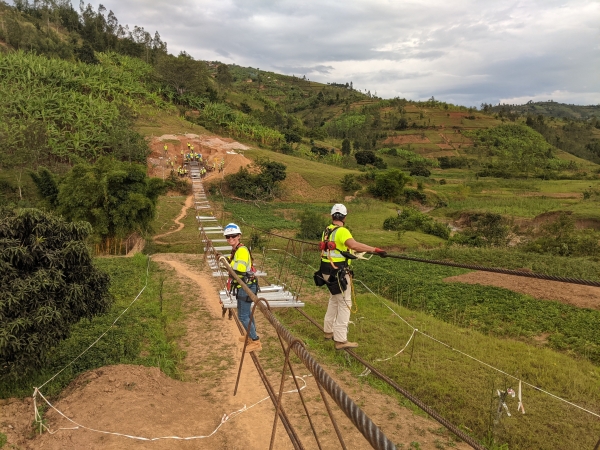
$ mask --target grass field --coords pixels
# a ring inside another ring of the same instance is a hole
[[[338,185],[343,176],[349,173],[354,174],[358,174],[359,172],[331,166],[325,165],[315,161],[309,161],[305,159],[261,149],[252,149],[244,152],[245,156],[252,158],[260,157],[264,158],[268,158],[274,161],[286,164],[288,173],[298,173],[314,188],[319,188],[334,185]]]
[[[507,402],[513,417],[504,416],[496,424],[497,389],[518,388],[518,382],[452,350],[456,348],[515,377],[596,412],[600,404],[600,368],[594,365],[583,355],[579,357],[568,351],[558,352],[542,345],[533,338],[540,330],[535,328],[555,317],[553,326],[572,327],[571,332],[578,333],[583,327],[588,338],[593,338],[599,312],[566,308],[553,302],[542,302],[501,289],[448,284],[441,281],[444,277],[464,272],[460,269],[431,266],[415,263],[403,263],[393,268],[396,278],[391,278],[380,269],[390,269],[399,261],[374,260],[356,264],[357,277],[375,291],[398,300],[393,303],[367,293],[357,294],[357,312],[351,316],[349,339],[360,342],[358,353],[430,406],[483,441],[491,436],[497,444],[508,443],[509,449],[556,448],[592,448],[600,427],[594,417],[527,386],[523,386],[523,400],[528,414],[517,413],[517,400],[510,397]],[[332,344],[323,340],[319,331],[299,315],[291,311],[277,310],[277,314],[320,360],[343,367],[356,376],[365,368],[348,360],[341,353],[332,351]],[[325,312],[328,294],[305,282],[302,289],[306,312],[320,322]],[[448,344],[449,348],[419,334],[404,352],[388,361],[378,361],[391,357],[404,347],[413,331],[392,310],[422,332]],[[409,403],[373,377],[355,378],[360,382],[367,382],[398,399],[403,405]],[[282,258],[268,252],[270,272],[277,276]],[[580,319],[571,322],[569,315],[580,315]],[[578,429],[587,429],[592,433],[574,433]],[[357,291],[364,292],[357,280]],[[587,320],[588,326],[580,327]]]
[[[180,116],[176,110],[162,110],[147,106],[141,108],[141,112],[135,123],[134,128],[136,131],[145,136],[161,136],[165,134],[179,134],[192,133],[201,135],[210,133],[205,128],[186,120]]]
[[[90,320],[82,320],[71,329],[71,335],[60,343],[49,356],[48,362],[43,369],[13,382],[0,383],[0,398],[23,397],[31,395],[34,386],[39,386],[71,361],[84,350],[108,328],[108,333],[93,347],[43,389],[44,394],[53,395],[57,394],[79,374],[92,369],[113,364],[138,364],[148,366],[156,366],[171,377],[179,378],[177,365],[182,356],[181,350],[174,344],[184,331],[181,325],[181,308],[182,298],[168,287],[176,280],[166,279],[163,288],[163,300],[162,305],[159,296],[161,279],[166,278],[156,264],[150,262],[150,274],[147,288],[136,302],[115,326],[110,326],[116,318],[132,301],[145,284],[148,261],[146,256],[139,254],[132,258],[96,258],[95,264],[110,275],[111,279],[110,291],[115,300],[108,313]]]
[[[358,353],[442,415],[483,441],[490,433],[497,443],[507,443],[510,450],[542,448],[592,448],[600,431],[600,425],[592,416],[528,387],[523,388],[523,400],[528,414],[517,413],[517,401],[511,397],[507,402],[513,417],[504,416],[495,424],[497,401],[496,390],[511,388],[518,392],[518,382],[457,353],[419,334],[411,345],[402,354],[384,363],[376,360],[390,358],[403,348],[413,331],[405,325],[372,295],[359,295],[357,299],[358,311],[351,319],[349,339],[359,341]],[[394,310],[421,331],[466,353],[530,383],[596,412],[600,401],[599,389],[600,371],[590,363],[548,350],[509,340],[500,340],[475,331],[462,329],[442,322],[422,313],[391,305]],[[317,329],[293,312],[281,313],[277,313],[320,359],[347,369],[361,382],[366,382],[397,398],[402,404],[409,404],[371,375],[365,378],[356,377],[365,369],[362,365],[346,360],[344,355],[334,351],[331,343],[326,343]],[[324,293],[320,293],[320,300],[306,307],[307,314],[322,319],[325,310]],[[575,431],[584,429],[589,431],[583,434]]]
[[[189,208],[185,217],[179,221],[184,224],[184,228],[168,235],[160,238],[158,242],[148,242],[145,251],[149,253],[159,252],[176,253],[203,253],[203,246],[199,238],[198,226],[196,221],[194,208]],[[159,235],[176,229],[177,227],[173,220],[180,214],[181,210],[185,203],[186,196],[161,196],[157,204],[157,214],[151,225],[155,235]]]

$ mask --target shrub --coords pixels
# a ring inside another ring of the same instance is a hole
[[[300,230],[297,237],[303,239],[315,239],[313,240],[321,239],[323,231],[328,226],[328,221],[321,215],[315,212],[306,210],[301,213],[299,217],[300,221]]]
[[[169,176],[165,183],[169,190],[175,191],[183,195],[192,195],[192,185],[186,179],[178,177],[173,170]]]
[[[362,150],[364,151],[359,151],[355,152],[355,157],[357,164],[362,165],[373,164],[377,161],[377,157],[373,151],[367,150]]]
[[[287,143],[285,143],[281,145],[280,149],[282,154],[288,154],[288,155],[293,153],[293,149],[291,145]]]
[[[266,241],[259,232],[255,231],[252,231],[248,242],[248,247],[249,247],[251,251],[258,251],[256,250],[262,251],[266,244]]]
[[[405,188],[403,193],[405,202],[408,203],[412,201],[415,201],[424,204],[427,202],[427,196],[425,193],[418,190],[407,188],[406,190]]]
[[[477,247],[500,246],[505,246],[508,244],[509,228],[506,219],[499,214],[489,213],[476,213],[468,216],[467,223],[468,228],[456,234],[451,238],[451,242],[456,244]]]
[[[375,182],[369,188],[369,190],[373,196],[386,200],[392,200],[397,198],[401,193],[404,186],[408,180],[408,177],[402,172],[398,170],[389,170],[389,171],[375,174]]]
[[[575,229],[575,224],[573,218],[567,213],[563,212],[555,222],[545,224],[541,228],[539,237],[525,244],[523,248],[526,252],[545,253],[560,256],[600,256],[600,247],[598,243],[599,238],[597,233],[589,230],[578,232]]]
[[[372,164],[378,169],[383,170],[387,169],[387,165],[383,160],[382,158],[378,157],[376,157],[376,159],[374,163]]]
[[[354,175],[350,174],[345,174],[340,183],[343,191],[344,193],[354,192],[360,189],[361,188],[361,184],[357,181]]]
[[[462,157],[452,157],[445,156],[437,158],[441,169],[460,168],[465,168],[470,166],[470,162],[468,158]]]
[[[416,165],[411,168],[410,173],[411,176],[417,176],[428,177],[432,174],[431,173],[429,169],[423,165]]]
[[[447,240],[450,234],[450,230],[447,225],[437,222],[429,216],[411,207],[406,207],[397,216],[393,216],[386,219],[383,224],[383,230],[404,231],[414,231],[419,230],[427,234],[428,234],[437,236]]]
[[[83,318],[90,318],[106,311],[111,302],[108,292],[109,276],[94,267],[91,256],[85,241],[92,231],[89,223],[81,222],[70,223],[60,218],[36,209],[4,210],[0,212],[0,318],[0,376],[20,376],[43,365],[49,351],[69,335],[71,326]]]
[[[234,194],[240,198],[256,200],[271,200],[277,196],[277,192],[278,182],[283,181],[286,177],[286,165],[266,159],[257,159],[254,166],[260,170],[255,174],[250,172],[247,167],[241,167],[237,173],[225,176],[225,181]]]

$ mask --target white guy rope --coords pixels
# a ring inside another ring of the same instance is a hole
[[[173,436],[151,437],[146,437],[106,431],[84,426],[68,417],[48,401],[36,388],[34,394],[34,404],[36,412],[36,420],[48,433],[52,435],[62,430],[72,430],[85,429],[89,431],[143,441],[174,440],[193,440],[209,438],[215,434],[221,427],[224,424],[231,419],[249,410],[270,398],[269,395],[248,407],[245,405],[240,409],[228,414],[223,415],[219,424],[209,435],[200,435],[185,437]],[[53,431],[43,423],[42,419],[38,412],[36,401],[37,394],[41,397],[47,405],[65,419],[75,425],[74,427],[60,427]],[[305,378],[313,376],[309,374],[302,376],[294,377],[301,380],[304,384],[301,388],[283,392],[285,394],[297,393],[307,387]],[[292,379],[292,376],[287,377]]]
[[[506,376],[516,381],[519,381],[535,390],[545,394],[596,417],[600,419],[600,414],[596,413],[556,395],[549,392],[539,387],[522,380],[504,371],[474,357],[439,340],[428,334],[418,330],[402,317],[388,305],[386,304],[385,300],[374,292],[360,280],[355,280],[362,284],[368,291],[376,297],[381,300],[382,304],[387,307],[390,311],[407,325],[414,330],[409,342],[417,331],[423,336],[428,338],[464,356]],[[404,349],[394,355],[395,356],[400,354]],[[387,361],[393,357],[386,359]]]
[[[34,397],[36,392],[37,392],[61,373],[68,367],[70,366],[77,360],[94,346],[101,338],[105,336],[116,323],[128,310],[138,299],[147,287],[148,286],[149,272],[149,265],[151,256],[148,256],[148,259],[146,271],[146,281],[144,286],[137,295],[131,303],[123,310],[113,322],[98,338],[76,357],[70,362],[66,365],[58,372],[40,386],[34,388]]]
[[[410,337],[403,348],[397,352],[397,353],[390,357],[383,359],[376,359],[375,361],[381,362],[385,362],[390,360],[401,354],[408,346],[412,340],[416,332],[418,332],[418,329],[414,328],[412,333]]]

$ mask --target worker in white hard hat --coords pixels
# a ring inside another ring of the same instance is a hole
[[[253,266],[252,257],[250,250],[240,242],[242,233],[240,227],[234,223],[230,223],[224,229],[224,236],[232,247],[231,255],[228,259],[232,268],[255,295],[258,290],[258,281],[256,277],[256,271]],[[250,341],[246,347],[246,352],[257,351],[262,349],[261,343],[256,331],[254,317],[251,324],[250,319],[252,302],[245,290],[231,276],[228,282],[228,286],[235,294],[237,302],[237,310],[238,318],[246,331],[250,322],[250,327],[248,333]],[[246,335],[239,338],[242,343],[246,340]]]
[[[352,252],[369,252],[385,256],[385,251],[356,241],[350,232],[345,226],[345,220],[348,213],[346,207],[342,204],[334,204],[331,210],[332,223],[324,230],[320,244],[321,254],[321,263],[319,271],[315,275],[315,284],[320,285],[326,285],[331,293],[326,314],[324,320],[324,339],[333,339],[337,350],[348,348],[354,348],[359,345],[355,342],[349,342],[347,338],[348,326],[352,304],[351,286],[352,280],[352,273],[350,269],[350,260],[356,258]]]

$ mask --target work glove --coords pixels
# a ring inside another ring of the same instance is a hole
[[[387,253],[383,250],[379,248],[375,248],[374,252],[379,256],[382,257],[386,257],[387,255]]]

